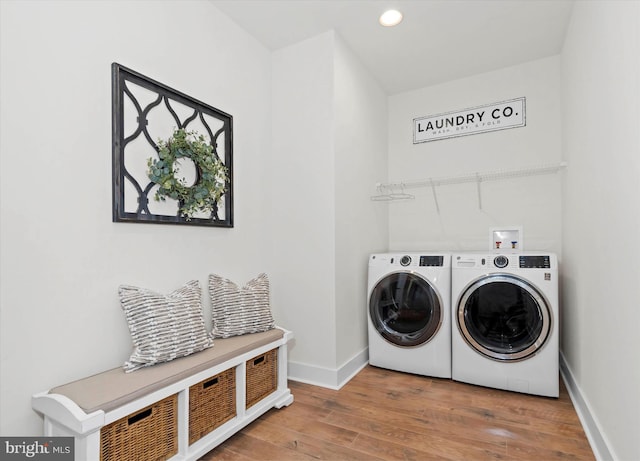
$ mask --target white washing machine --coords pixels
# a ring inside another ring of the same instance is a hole
[[[417,253],[372,254],[369,259],[368,304],[369,363],[374,366],[432,377],[451,378],[451,328],[450,321],[451,255],[442,253]]]
[[[514,254],[452,254],[452,378],[458,381],[500,389],[545,396],[559,397],[559,334],[558,269],[557,256],[551,253],[531,253]]]

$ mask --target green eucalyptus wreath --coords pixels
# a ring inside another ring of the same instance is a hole
[[[158,158],[149,158],[147,162],[148,169],[147,173],[149,178],[159,186],[155,194],[155,200],[164,201],[168,198],[176,200],[180,203],[179,214],[189,220],[198,212],[205,212],[212,213],[217,209],[217,205],[225,191],[228,178],[228,170],[215,154],[212,146],[207,142],[203,136],[194,131],[187,132],[183,129],[176,129],[171,137],[166,141],[159,139],[157,144],[158,148]],[[181,158],[187,158],[193,161],[197,170],[196,183],[190,186],[186,182],[184,178],[178,178],[179,169],[175,161]]]

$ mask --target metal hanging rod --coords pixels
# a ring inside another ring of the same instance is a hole
[[[445,185],[449,185],[473,182],[477,183],[479,204],[479,207],[482,208],[480,196],[480,182],[488,181],[555,173],[567,166],[566,161],[554,164],[547,164],[512,170],[500,170],[485,172],[478,172],[461,175],[427,179],[418,181],[387,183],[381,183],[376,186],[378,191],[377,195],[371,196],[371,200],[378,201],[393,201],[411,199],[415,196],[405,193],[405,189],[425,188],[431,187],[437,204],[437,199],[435,193],[435,187]]]

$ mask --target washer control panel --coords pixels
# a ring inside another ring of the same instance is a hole
[[[494,257],[494,265],[498,268],[504,268],[508,266],[509,261],[507,257],[502,255],[501,255]]]
[[[519,268],[543,268],[547,269],[551,267],[550,258],[548,255],[540,255],[532,256],[530,255],[524,256],[520,255],[519,258]]]
[[[491,255],[475,253],[467,254],[454,254],[452,262],[454,268],[470,268],[503,269],[507,271],[521,269],[557,269],[557,262],[555,254],[551,253],[547,254],[542,253],[534,254],[495,254]]]

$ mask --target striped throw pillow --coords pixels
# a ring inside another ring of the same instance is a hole
[[[167,295],[160,294],[147,289],[124,285],[119,287],[120,302],[126,318],[134,346],[133,352],[123,367],[127,373],[143,367],[165,362],[203,350],[213,345],[213,340],[207,331],[203,317],[201,301],[201,288],[199,282],[194,280]]]
[[[223,277],[213,274],[209,275],[209,291],[211,299],[213,325],[212,334],[213,338],[226,338],[239,335],[266,331],[275,327],[269,303],[269,281],[267,275],[262,273],[241,288],[231,281]]]

